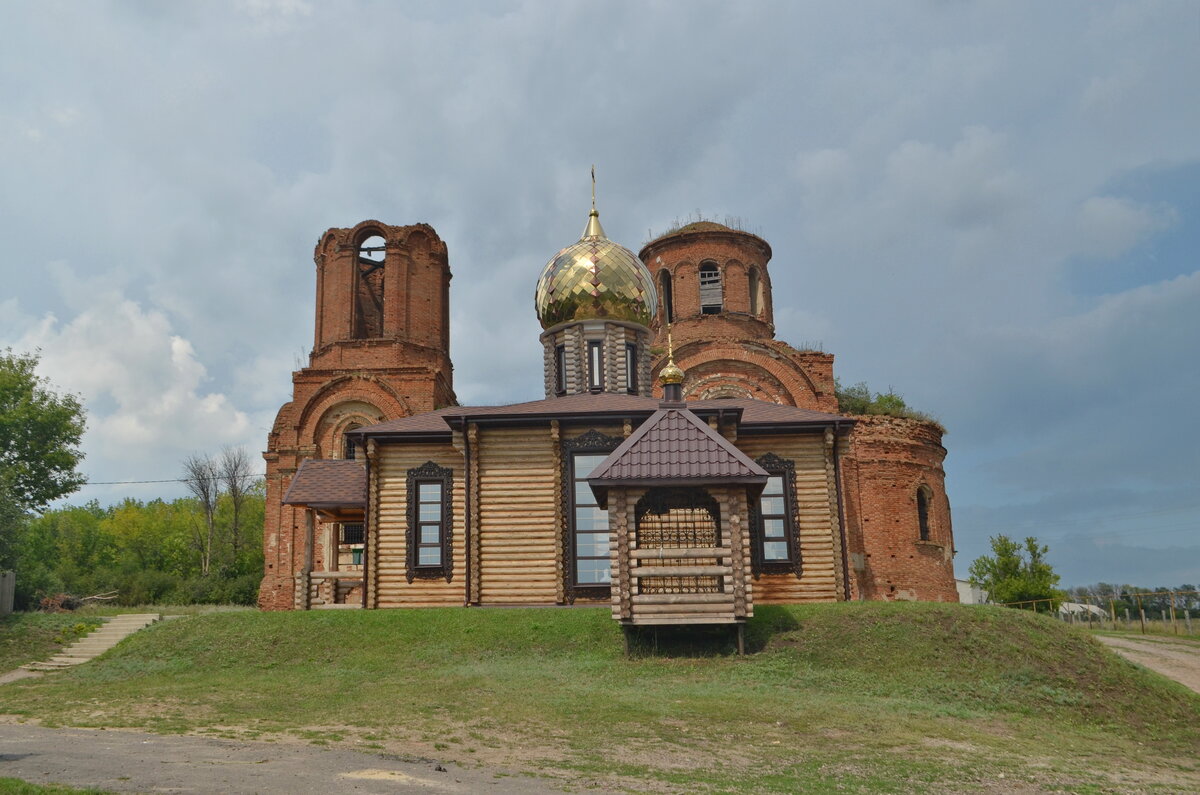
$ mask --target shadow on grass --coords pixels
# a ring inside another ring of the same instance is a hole
[[[696,624],[681,626],[647,626],[626,628],[630,657],[697,658],[737,655],[737,626],[727,624]],[[800,624],[792,614],[778,606],[756,606],[754,618],[745,623],[744,644],[746,654],[754,654],[765,650],[776,635],[800,629]]]

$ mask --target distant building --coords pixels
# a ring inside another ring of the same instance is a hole
[[[887,417],[838,415],[831,353],[796,350],[774,336],[769,244],[752,234],[707,222],[689,225],[651,241],[638,256],[607,238],[594,208],[581,238],[550,259],[535,287],[544,363],[542,399],[508,406],[460,407],[452,389],[448,326],[450,272],[445,244],[427,225],[395,227],[371,221],[325,233],[317,246],[316,341],[309,366],[293,374],[294,399],[282,408],[267,443],[266,571],[259,602],[267,609],[512,604],[608,604],[623,623],[742,621],[756,604],[857,599],[958,600],[940,428],[933,423]]]
[[[968,580],[956,579],[955,583],[958,595],[958,602],[965,604],[985,604],[989,602],[988,593],[981,588],[971,584]]]

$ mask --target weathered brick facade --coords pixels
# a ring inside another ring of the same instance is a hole
[[[293,400],[281,408],[267,444],[266,570],[259,601],[265,609],[287,609],[307,601],[312,584],[298,575],[305,567],[303,511],[280,503],[303,459],[346,457],[345,431],[456,405],[449,354],[449,269],[445,244],[427,224],[394,227],[367,220],[351,229],[329,229],[316,246],[316,330],[309,366],[293,374]],[[675,361],[686,374],[682,389],[686,399],[746,398],[821,412],[837,413],[832,354],[797,349],[775,338],[768,244],[758,236],[702,221],[649,242],[639,254],[653,277],[660,301],[650,328],[656,339],[648,346],[645,327],[627,322],[594,322],[596,339],[603,341],[606,392],[629,393],[631,373],[637,382],[632,391],[662,395],[657,376],[667,360],[668,320]],[[933,423],[882,417],[858,417],[848,436],[839,417],[816,453],[801,445],[788,454],[797,461],[818,455],[820,469],[808,473],[803,498],[813,502],[798,515],[801,541],[826,534],[820,551],[805,549],[810,561],[820,560],[829,582],[814,592],[779,591],[778,600],[814,598],[958,600],[953,571],[953,537],[943,469],[942,430]],[[584,339],[590,327],[563,323],[543,333],[545,395],[585,393]],[[523,512],[536,515],[551,508],[559,464],[541,457],[558,448],[548,442],[528,451],[508,436],[499,451],[524,463],[521,472],[547,470],[519,489],[526,503],[545,491],[550,502],[524,505]],[[501,532],[478,516],[467,520],[465,503],[458,512],[465,532]],[[455,445],[442,465],[452,468],[464,442],[469,450],[482,441],[456,430]],[[756,455],[776,451],[762,435],[737,441]],[[321,571],[327,554],[318,534],[307,569]],[[820,513],[828,528],[816,533],[806,521]],[[417,466],[433,454],[419,447],[420,455],[404,465]],[[564,355],[560,385],[556,350],[561,344]],[[392,604],[376,594],[368,599],[374,607]],[[769,575],[793,588],[796,577]],[[519,545],[505,555],[533,553]],[[478,494],[468,502],[479,513]],[[548,563],[537,557],[534,570]]]
[[[308,367],[293,373],[293,399],[280,409],[267,443],[266,462],[265,576],[259,593],[262,608],[285,609],[293,606],[296,574],[301,564],[303,523],[302,511],[280,504],[294,473],[304,458],[346,458],[343,435],[347,430],[456,404],[449,353],[449,268],[446,246],[429,225],[392,226],[367,220],[350,229],[329,229],[316,245],[316,307],[315,340]],[[327,551],[316,550],[318,561]]]
[[[675,361],[687,373],[682,389],[687,399],[743,397],[837,413],[832,354],[816,351],[800,351],[774,338],[773,303],[768,266],[772,251],[760,237],[710,222],[698,222],[662,236],[643,247],[640,256],[654,275],[660,301],[655,322],[657,356],[653,369],[655,377],[666,362],[667,326],[669,320]],[[944,486],[942,430],[932,423],[881,417],[859,417],[846,449],[841,451],[842,481],[851,598],[957,601],[953,570],[953,542],[949,505]],[[705,266],[719,274],[720,294],[709,287],[707,312],[701,272]],[[922,539],[918,511],[918,490],[926,490],[926,539]]]

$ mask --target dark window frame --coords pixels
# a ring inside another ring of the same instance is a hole
[[[361,522],[345,522],[339,524],[339,545],[363,545],[365,542],[365,523]],[[351,528],[358,528],[352,532]]]
[[[672,275],[670,271],[662,268],[659,272],[660,289],[663,297],[663,307],[664,321],[669,324],[673,322],[674,317],[672,287]]]
[[[611,595],[611,585],[577,585],[575,509],[575,483],[574,459],[576,454],[609,454],[623,442],[623,438],[607,435],[591,428],[580,436],[563,441],[561,445],[562,471],[562,491],[561,500],[563,513],[562,538],[562,568],[565,601],[569,604],[580,598],[603,599]]]
[[[637,343],[625,343],[626,370],[627,392],[630,394],[638,394],[638,364],[639,352]]]
[[[453,469],[441,467],[431,460],[421,466],[407,470],[408,526],[406,536],[406,579],[410,584],[415,579],[442,579],[450,583],[453,575],[452,540],[453,532],[452,492],[453,484]],[[435,523],[420,518],[420,485],[440,485],[440,517],[437,523],[440,538],[434,543],[421,543],[421,528]],[[434,546],[440,548],[440,559],[438,564],[419,564],[419,549]]]
[[[918,541],[930,541],[931,537],[929,517],[930,499],[930,489],[923,484],[918,486],[916,494],[918,521]]]
[[[602,340],[587,340],[588,356],[588,375],[589,391],[598,392],[604,391],[604,346]]]
[[[724,311],[723,275],[720,266],[714,261],[705,261],[700,264],[698,271],[698,284],[700,308],[701,314],[719,314]],[[710,296],[716,294],[719,299],[716,303],[704,301],[707,292]],[[709,281],[706,285],[706,277]]]
[[[567,390],[567,367],[566,348],[565,344],[560,344],[555,346],[555,377],[556,381],[555,388],[556,394],[561,395],[566,394]]]
[[[751,502],[751,552],[752,568],[755,577],[764,574],[784,574],[793,573],[800,578],[802,571],[802,562],[798,534],[799,528],[796,516],[795,465],[793,461],[781,458],[773,453],[766,453],[754,461],[772,476],[781,478],[783,487],[784,514],[763,515],[760,496]],[[769,540],[765,535],[765,522],[767,518],[782,518],[784,522],[784,539],[787,544],[787,558],[766,560],[764,546]]]

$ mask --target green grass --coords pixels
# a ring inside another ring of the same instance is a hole
[[[1200,790],[1200,696],[1116,657],[1080,630],[1023,611],[953,605],[868,603],[759,608],[747,631],[752,654],[737,658],[727,635],[696,633],[645,635],[635,656],[625,657],[619,628],[605,609],[326,611],[303,613],[218,613],[164,622],[129,638],[102,659],[53,676],[2,686],[0,711],[52,725],[131,727],[263,739],[285,737],[530,770],[573,784],[675,791],[994,791],[1016,787],[1079,792]]]
[[[0,673],[5,673],[29,662],[48,659],[69,644],[93,631],[103,623],[99,617],[78,615],[70,613],[14,613],[0,618]]]

